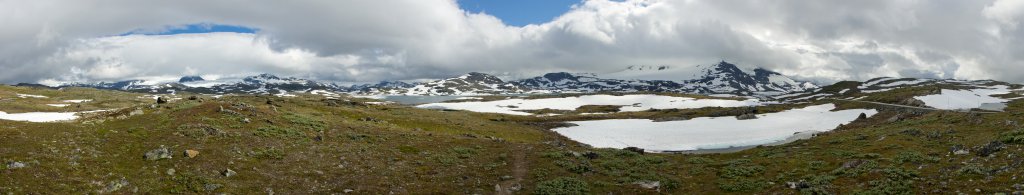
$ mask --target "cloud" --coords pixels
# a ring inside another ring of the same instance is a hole
[[[38,1],[0,1],[0,20],[8,24],[0,34],[0,69],[0,82],[35,82],[47,79],[86,81],[113,80],[194,74],[231,74],[264,72],[329,80],[366,82],[380,80],[437,78],[475,71],[531,76],[549,71],[608,72],[620,70],[629,65],[671,65],[681,67],[712,63],[725,59],[752,69],[757,66],[815,81],[862,80],[880,76],[901,76],[1024,81],[1024,77],[1014,74],[1024,70],[1024,35],[1021,0],[969,1],[757,1],[591,0],[582,2],[549,23],[519,27],[506,25],[491,15],[461,11],[454,0],[308,1],[247,2],[244,7],[227,1]],[[199,23],[233,25],[259,29],[255,34],[229,33],[111,36],[129,32],[157,32]]]

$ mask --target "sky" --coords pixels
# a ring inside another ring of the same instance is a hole
[[[191,0],[169,1],[147,0],[82,0],[78,1],[36,0],[30,1],[0,0],[0,79],[0,83],[55,83],[177,78],[188,74],[221,77],[265,73],[339,82],[365,82],[443,78],[474,71],[514,77],[528,77],[556,71],[606,73],[620,71],[631,65],[664,65],[684,69],[726,60],[746,69],[761,67],[805,80],[824,82],[868,79],[880,76],[901,77],[984,79],[1024,83],[1024,0],[933,0],[865,0],[861,1],[829,0],[810,1],[796,0],[757,1],[723,0],[617,0],[551,1],[445,0],[229,1]]]

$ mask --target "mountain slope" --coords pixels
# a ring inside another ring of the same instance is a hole
[[[65,86],[86,87],[150,93],[170,93],[182,91],[211,94],[236,93],[259,94],[279,94],[293,92],[307,92],[313,90],[322,90],[353,93],[364,95],[470,95],[548,93],[632,92],[662,92],[712,94],[729,94],[751,96],[763,96],[802,91],[818,87],[808,82],[800,82],[779,73],[759,68],[750,73],[743,71],[733,64],[722,62],[717,64],[697,66],[695,70],[674,68],[670,66],[629,66],[624,71],[612,73],[605,77],[589,73],[574,73],[558,72],[521,80],[505,81],[495,76],[483,73],[473,72],[455,77],[419,83],[409,83],[398,81],[386,81],[375,84],[344,86],[331,83],[288,77],[284,78],[269,74],[262,74],[234,80],[230,79],[208,80],[198,76],[184,76],[177,82],[148,85],[142,80],[131,80],[111,83],[103,82],[91,84],[74,84]],[[642,78],[629,78],[638,76]]]

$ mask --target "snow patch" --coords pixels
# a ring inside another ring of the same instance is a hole
[[[418,108],[437,109],[445,109],[464,110],[476,112],[497,113],[515,115],[532,115],[518,110],[537,110],[544,109],[567,110],[574,110],[579,107],[586,105],[616,105],[623,106],[619,110],[623,112],[636,111],[642,111],[650,109],[671,109],[673,108],[682,109],[708,107],[736,107],[761,105],[762,103],[755,99],[742,100],[699,99],[684,97],[678,97],[654,95],[625,95],[621,96],[605,95],[584,95],[586,96],[557,98],[533,99],[510,99],[494,101],[478,102],[436,103],[419,105]]]
[[[998,85],[990,87],[978,89],[964,90],[954,90],[942,89],[940,94],[936,94],[923,96],[918,96],[913,98],[923,101],[928,106],[940,109],[946,109],[953,110],[978,108],[987,103],[1001,103],[1011,101],[1009,100],[990,96],[993,95],[1005,94],[1009,93],[1008,86],[1002,85]]]
[[[829,131],[839,125],[853,121],[862,113],[871,116],[878,112],[873,109],[855,109],[835,111],[829,111],[836,108],[834,104],[825,104],[773,113],[758,115],[758,119],[738,120],[734,117],[702,117],[681,121],[656,122],[646,119],[619,119],[571,122],[579,126],[557,128],[552,130],[576,141],[600,148],[614,148],[637,147],[654,151],[674,151],[708,149],[719,149],[733,147],[761,145],[785,140],[797,133],[804,132],[816,132]]]
[[[0,119],[7,120],[19,121],[36,122],[52,122],[73,120],[77,118],[76,112],[35,112],[23,113],[9,114],[5,112],[0,111]]]
[[[64,100],[61,102],[72,103],[80,103],[92,101],[91,99],[80,99],[78,100]]]
[[[18,93],[20,94],[15,94],[20,98],[49,98],[46,96],[38,95],[26,94],[22,94]]]

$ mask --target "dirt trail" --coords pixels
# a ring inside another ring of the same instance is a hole
[[[513,179],[502,181],[496,187],[496,194],[515,194],[517,191],[522,189],[522,182],[529,172],[527,156],[527,152],[531,149],[529,146],[520,145],[515,147],[512,152],[512,175]]]

